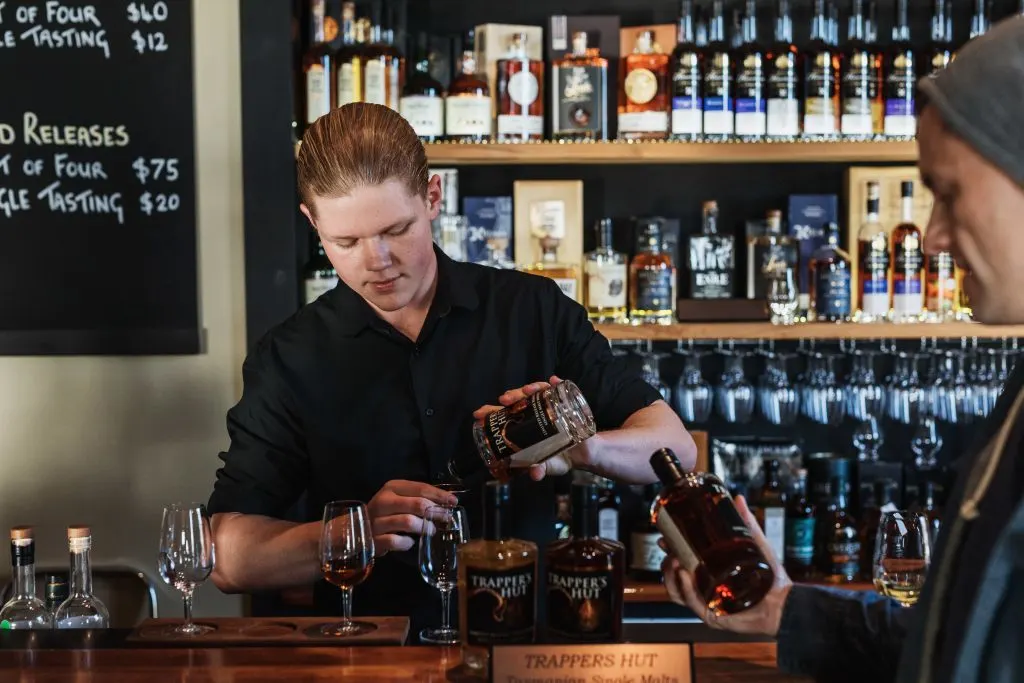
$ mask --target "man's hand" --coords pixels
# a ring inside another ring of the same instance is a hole
[[[421,531],[427,508],[436,505],[458,505],[458,500],[454,495],[425,483],[401,480],[393,480],[386,483],[373,497],[367,506],[373,531],[376,555],[381,556],[390,551],[405,551],[412,548]]]
[[[532,480],[539,481],[548,476],[559,476],[567,473],[576,465],[584,464],[585,458],[585,448],[581,445],[571,448],[541,463],[530,466],[528,473]],[[563,381],[556,376],[552,376],[548,382],[535,382],[516,389],[508,390],[498,398],[500,405],[484,405],[477,409],[473,414],[474,419],[481,420],[489,414],[506,406],[510,406],[523,399],[546,389]]]
[[[666,587],[672,602],[688,607],[712,628],[744,634],[757,634],[775,637],[778,632],[785,602],[791,588],[792,583],[780,561],[775,557],[769,544],[743,497],[735,498],[736,507],[750,530],[755,542],[771,566],[775,576],[774,584],[763,600],[751,608],[737,614],[722,616],[715,615],[698,595],[692,573],[682,569],[677,559],[670,555],[664,560],[662,566]],[[664,547],[663,538],[659,543]]]

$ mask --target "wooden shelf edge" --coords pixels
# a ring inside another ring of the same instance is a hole
[[[667,591],[663,583],[645,583],[627,579],[624,589],[624,597],[626,602],[633,603],[663,603],[670,602]],[[838,588],[857,591],[874,591],[874,585],[870,582],[855,582],[844,584],[828,584],[814,581],[803,584],[807,585]]]
[[[812,323],[785,326],[762,322],[690,322],[668,325],[649,325],[637,326],[596,323],[595,328],[610,340],[650,340],[654,341],[739,339],[748,340],[835,340],[842,339],[869,340],[874,339],[967,338],[994,339],[1024,337],[1024,325],[993,326],[966,322],[940,323],[874,324],[846,323],[842,324]]]

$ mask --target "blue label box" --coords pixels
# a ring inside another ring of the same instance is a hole
[[[798,240],[799,262],[799,285],[801,294],[810,295],[809,266],[811,255],[828,240],[824,228],[830,222],[838,223],[838,195],[790,195],[789,200],[788,220],[790,236]]]
[[[508,261],[513,261],[512,235],[513,229],[512,197],[465,197],[463,201],[463,210],[468,220],[469,230],[467,242],[467,261],[474,263],[483,263],[488,261],[489,253],[487,245],[488,236],[495,233],[504,234],[508,239],[505,257]]]

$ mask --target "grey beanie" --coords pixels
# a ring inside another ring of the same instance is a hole
[[[970,41],[960,50],[952,63],[936,75],[921,79],[918,85],[923,105],[934,106],[948,128],[985,158],[1019,184],[1024,186],[1024,16],[1015,16],[999,22],[987,33]]]

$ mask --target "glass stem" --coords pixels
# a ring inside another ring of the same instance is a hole
[[[343,623],[346,627],[350,625],[352,620],[352,588],[347,587],[342,589],[343,619]]]
[[[442,618],[441,627],[443,632],[447,633],[450,629],[450,599],[451,595],[450,591],[441,590],[442,614]]]
[[[192,623],[192,591],[186,591],[183,595],[185,625],[187,627],[191,627]]]

